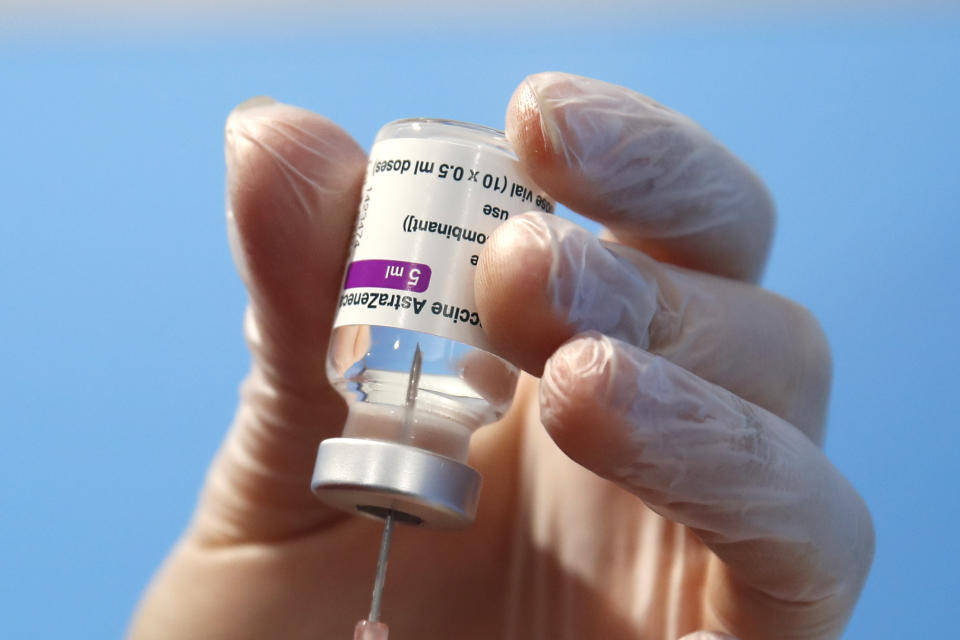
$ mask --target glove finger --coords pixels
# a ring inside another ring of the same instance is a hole
[[[771,242],[775,209],[765,185],[749,168],[694,121],[628,89],[589,78],[554,72],[531,75],[514,92],[506,115],[506,132],[533,180],[563,204],[608,226],[619,240],[640,249],[659,260],[728,277],[755,281],[761,273]]]
[[[366,159],[357,143],[331,121],[297,107],[258,100],[240,106],[228,118],[225,131],[227,170],[227,224],[232,253],[250,296],[247,333],[258,366],[266,376],[282,378],[285,386],[314,388],[326,380],[324,359],[316,357],[326,346],[353,223]]]
[[[276,539],[301,533],[330,515],[310,494],[309,481],[318,442],[342,428],[346,407],[327,380],[325,366],[327,345],[365,166],[365,156],[361,148],[335,124],[315,114],[267,99],[256,99],[238,107],[226,120],[227,206],[228,237],[238,270],[248,289],[250,302],[244,325],[253,360],[233,426],[211,470],[195,524],[203,539],[216,542]]]
[[[580,226],[556,216],[532,213],[514,217],[500,226],[488,240],[479,260],[476,281],[476,301],[488,338],[502,356],[538,376],[548,358],[564,342],[580,332],[594,330],[656,353],[701,377],[759,405],[795,424],[817,442],[821,440],[831,375],[830,353],[818,323],[805,309],[781,297],[750,284],[659,263],[635,249],[602,242]]]
[[[548,361],[540,387],[541,420],[554,441],[574,461],[631,492],[664,517],[688,526],[719,558],[708,570],[707,611],[716,618],[705,621],[743,637],[769,637],[769,629],[781,629],[783,638],[822,638],[839,636],[861,590],[873,555],[872,521],[861,497],[815,445],[784,420],[660,358],[623,342],[588,332],[563,345]]]

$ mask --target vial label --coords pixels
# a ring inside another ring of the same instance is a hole
[[[512,216],[532,209],[552,213],[555,205],[522,171],[518,162],[499,152],[448,141],[411,138],[380,140],[371,151],[361,202],[334,326],[355,325],[378,325],[418,331],[455,340],[490,351],[474,300],[474,273],[482,247],[497,226]]]

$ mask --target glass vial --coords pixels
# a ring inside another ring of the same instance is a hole
[[[328,372],[334,385],[349,402],[349,413],[342,437],[325,440],[320,446],[311,487],[320,498],[337,507],[380,518],[390,510],[400,522],[441,527],[464,526],[474,520],[481,476],[466,464],[470,437],[476,429],[497,419],[509,408],[519,372],[490,351],[473,298],[474,273],[480,251],[493,230],[512,215],[531,210],[552,212],[555,204],[524,174],[504,133],[474,124],[432,119],[411,119],[392,122],[381,129],[372,147],[328,357]]]

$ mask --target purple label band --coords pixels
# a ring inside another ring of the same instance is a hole
[[[363,287],[374,287],[395,289],[420,293],[427,289],[432,274],[430,267],[424,264],[390,260],[361,260],[350,264],[346,275],[344,289]]]

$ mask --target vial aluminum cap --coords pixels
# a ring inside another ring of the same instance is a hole
[[[439,528],[459,528],[472,523],[475,518],[481,483],[481,475],[466,464],[416,447],[381,440],[358,438],[332,438],[322,442],[319,447],[311,487],[317,497],[334,507],[375,518],[384,518],[388,510],[396,511],[399,522]]]

